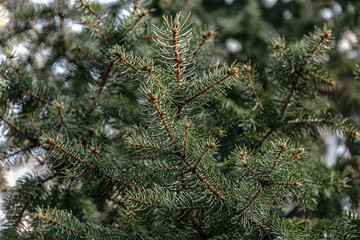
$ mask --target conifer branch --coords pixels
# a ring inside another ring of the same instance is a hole
[[[91,13],[100,21],[104,24],[105,24],[104,20],[92,9],[90,5],[91,5],[90,3],[86,4],[83,0],[80,0],[81,4],[88,9],[90,13]]]
[[[82,164],[88,168],[92,170],[95,170],[93,166],[90,164],[84,161],[84,160],[77,156],[72,153],[59,145],[52,139],[44,138],[43,141],[53,146],[57,149],[59,150],[71,158]]]
[[[273,185],[288,186],[301,186],[303,185],[299,182],[274,182],[269,185]]]
[[[41,102],[48,104],[50,106],[52,106],[51,102],[29,91],[24,88],[21,77],[21,72],[19,68],[19,67],[16,66],[13,60],[13,56],[9,56],[9,58],[11,62],[11,64],[15,71],[17,75],[18,81],[21,88],[26,94],[35,99]]]
[[[240,150],[239,154],[243,160],[242,161],[242,165],[250,172],[252,176],[254,176],[259,183],[263,183],[262,182],[259,177],[255,174],[255,172],[251,169],[250,168],[245,160],[245,156],[243,152],[241,151]]]
[[[165,111],[161,111],[161,110],[158,105],[156,101],[157,97],[157,96],[155,93],[153,96],[150,90],[151,89],[147,89],[148,97],[149,95],[149,100],[153,105],[167,132],[169,137],[175,145],[176,141],[170,128],[167,122],[165,117],[164,117],[166,113]]]
[[[81,21],[90,28],[97,33],[103,38],[107,40],[110,44],[112,43],[109,37],[98,29],[89,23],[84,19],[81,20]]]
[[[299,155],[298,157],[297,155],[303,152],[304,152],[304,148],[300,148],[299,150],[295,151],[293,151],[293,153],[291,157],[297,157],[295,158],[300,159]]]
[[[298,222],[297,222],[294,224],[298,226],[299,225],[301,225],[307,223],[311,220],[307,219],[303,219],[305,220],[302,220]]]
[[[217,108],[214,104],[209,105],[219,114],[233,126],[236,130],[236,132],[238,132],[242,134],[247,140],[252,146],[254,143],[252,139],[249,136],[245,130],[244,130],[240,127],[231,119]]]
[[[332,125],[347,132],[356,136],[359,136],[359,132],[354,131],[350,129],[340,125],[336,123],[333,123]]]
[[[202,71],[205,70],[209,70],[215,68],[221,67],[225,64],[221,63],[219,64],[213,65],[211,66],[201,67],[196,70]]]
[[[90,96],[90,100],[91,99],[96,103],[98,104],[112,113],[113,113],[113,110],[109,107],[99,100],[94,96]],[[116,113],[115,112],[114,116],[126,124],[129,125],[131,124],[131,122],[125,119],[118,114]]]
[[[17,219],[15,222],[13,228],[12,226],[12,230],[14,230],[14,232],[19,225],[20,224],[24,214],[28,207],[30,203],[28,202],[27,201],[21,210]]]
[[[286,144],[287,146],[286,142],[284,142],[281,146],[279,151],[278,149],[278,153],[276,158],[270,170],[269,171],[268,178],[270,179],[273,172],[279,160],[281,155],[286,149]]]
[[[314,47],[307,55],[304,60],[301,66],[300,67],[300,71],[301,73],[304,67],[307,63],[308,59],[312,57],[315,52],[317,51],[324,40],[331,37],[331,30],[327,30],[325,34],[323,33],[320,34],[320,39]]]
[[[188,140],[188,129],[190,125],[189,123],[185,123],[185,134],[184,147],[183,151],[185,157],[186,155]]]
[[[303,74],[311,76],[319,79],[328,84],[332,86],[335,86],[335,82],[331,82],[331,81],[323,77],[316,74],[315,74],[308,72],[303,72]]]
[[[151,39],[158,38],[161,36],[153,35],[143,35],[141,36],[136,37],[139,39]]]
[[[175,171],[180,169],[176,168],[167,168],[165,169],[152,169],[155,173],[167,171]]]
[[[61,110],[64,109],[64,106],[61,105],[57,103],[56,105],[60,119],[62,124],[65,128],[69,128],[66,124],[63,117],[62,112]]]
[[[30,114],[28,113],[30,112],[26,112],[26,116],[27,116],[34,130],[37,131],[41,130],[41,129],[37,127]]]
[[[140,73],[142,73],[140,72],[142,71],[137,68],[130,62],[124,57],[122,52],[119,52],[114,49],[113,52],[115,55],[116,53],[117,58],[121,59],[125,64],[132,68],[135,72]]]
[[[214,31],[212,30],[211,30],[206,34],[202,34],[202,40],[192,55],[193,59],[196,56],[199,51],[206,41],[210,39],[213,35]]]
[[[131,201],[146,205],[155,207],[159,208],[168,209],[185,210],[203,209],[208,209],[212,207],[213,206],[208,205],[192,206],[186,206],[172,207],[164,206],[154,203],[150,203],[152,202],[145,201],[130,197],[126,198]]]
[[[345,181],[341,181],[329,180],[317,178],[312,178],[308,177],[307,179],[308,179],[315,182],[322,183],[338,184],[342,185],[346,185],[348,183]]]
[[[259,149],[268,137],[270,137],[273,132],[275,129],[276,128],[271,127],[270,128],[266,134],[265,135],[255,147],[255,149]]]
[[[173,31],[173,36],[172,34],[174,53],[175,57],[176,75],[177,83],[179,89],[181,85],[181,66],[182,62],[186,59],[180,59],[178,42],[179,26],[179,22],[177,22],[176,27],[172,29]]]
[[[221,135],[224,133],[222,132],[224,131],[220,130],[216,132],[206,133],[199,136],[200,137],[206,137],[216,135]]]
[[[132,15],[136,14],[135,13],[139,8],[139,0],[134,0],[134,9]]]
[[[77,235],[84,237],[89,237],[88,235],[77,230],[62,223],[60,223],[54,219],[47,218],[47,217],[39,213],[36,213],[35,216],[46,221],[54,224],[64,229],[72,232],[76,234]],[[93,239],[95,240],[96,239],[92,238]]]
[[[147,13],[144,9],[143,13],[142,11],[139,16],[136,20],[125,33],[123,39],[125,39],[128,35],[139,22],[143,17],[147,15]]]
[[[127,199],[134,202],[140,203],[146,205],[155,207],[160,208],[165,208],[165,209],[169,207],[158,205],[160,204],[157,204],[145,201],[140,200],[135,198],[129,197]]]
[[[99,85],[98,94],[102,94],[101,93],[105,85],[109,75],[113,67],[114,62],[111,60],[110,60],[107,66],[105,71],[102,76],[101,81]]]
[[[171,153],[175,154],[175,152],[159,147],[155,146],[149,145],[138,143],[130,143],[130,145],[137,147],[147,148],[157,150],[164,152]]]
[[[264,230],[270,230],[270,228],[265,225],[261,222],[255,221],[253,220],[249,217],[246,218],[250,221],[248,222],[250,222],[258,226]]]
[[[279,76],[285,80],[290,80],[291,82],[291,78],[290,78],[287,76],[275,70],[270,68],[271,69],[267,69],[267,72],[270,73],[274,73],[274,74]]]
[[[99,66],[99,63],[93,58],[83,50],[81,46],[75,46],[77,47],[73,47],[73,49],[78,51],[85,57],[94,64],[98,66]]]
[[[250,66],[244,65],[243,68],[245,69],[246,75],[248,79],[250,86],[252,90],[252,92],[257,102],[262,110],[264,111],[264,110],[263,106],[256,93],[251,79],[249,72],[251,68]]]
[[[233,69],[229,69],[227,74],[223,77],[215,82],[211,84],[202,90],[198,92],[192,96],[186,99],[184,102],[187,103],[198,97],[203,94],[209,90],[213,87],[227,79],[233,76],[238,77],[237,73],[239,69],[237,67]]]
[[[206,147],[205,149],[197,161],[195,165],[198,166],[205,155],[208,151],[214,147],[215,147],[215,143],[210,143],[212,144],[206,143]]]
[[[197,218],[196,217],[194,213],[191,214],[192,222],[193,224],[202,239],[208,239],[209,237],[204,226],[200,223],[199,219]]]
[[[286,122],[289,124],[314,124],[323,123],[327,120],[325,119],[309,119],[301,120],[303,119],[298,119],[296,120],[290,120]]]
[[[290,72],[291,73],[293,73],[295,71],[295,67],[292,61],[291,60],[284,51],[282,47],[278,42],[276,42],[275,47],[275,49],[279,49],[279,50],[283,55],[289,63],[291,65],[292,69]]]
[[[21,134],[23,136],[31,141],[36,141],[38,140],[33,138],[27,134],[21,129],[17,126],[4,118],[4,117],[0,115],[0,119],[2,120],[13,129],[17,132]]]
[[[261,185],[251,198],[248,203],[241,211],[242,212],[243,212],[249,208],[254,201],[258,198],[264,187],[264,185]]]

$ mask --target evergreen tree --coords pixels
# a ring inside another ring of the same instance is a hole
[[[1,236],[5,239],[256,239],[359,239],[359,213],[341,214],[335,207],[332,213],[325,211],[321,213],[324,198],[328,193],[350,191],[356,187],[357,173],[327,168],[312,151],[320,146],[319,128],[329,128],[345,135],[351,144],[358,144],[358,129],[354,123],[329,107],[327,97],[322,94],[336,85],[326,66],[326,58],[330,52],[333,40],[332,33],[326,26],[315,30],[298,40],[291,42],[279,37],[269,44],[269,61],[265,61],[258,67],[250,61],[225,64],[213,39],[217,30],[204,25],[200,14],[189,15],[189,10],[198,8],[198,1],[121,1],[105,6],[83,0],[75,1],[56,1],[43,5],[35,5],[30,1],[9,1],[2,3],[13,20],[1,30],[1,44],[5,57],[0,67],[0,117],[6,141],[1,143],[0,154],[2,160],[1,183],[5,198],[3,208],[6,214]],[[36,171],[21,178],[14,187],[7,186],[4,174],[5,170],[31,160],[37,162]],[[30,54],[18,56],[13,48],[15,41],[25,41]],[[82,24],[83,32],[69,31],[73,24]],[[359,68],[354,73],[359,78]]]

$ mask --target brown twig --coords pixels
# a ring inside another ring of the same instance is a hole
[[[277,157],[276,157],[270,170],[269,171],[268,178],[270,179],[273,172],[279,160],[281,155],[286,149],[286,145],[287,145],[285,141],[284,144],[283,142],[280,148],[280,150],[278,150],[278,152]]]
[[[69,128],[66,124],[63,117],[62,112],[61,110],[64,109],[64,106],[61,105],[57,103],[56,105],[58,112],[61,122],[64,126],[65,128]]]
[[[212,144],[206,143],[206,147],[202,154],[201,155],[198,159],[195,165],[198,166],[203,158],[207,152],[215,146],[215,143],[210,143]]]
[[[18,217],[14,224],[15,225],[11,228],[14,230],[16,230],[16,229],[19,225],[22,219],[25,212],[29,205],[29,202],[26,202],[24,206],[20,212]]]
[[[124,39],[128,36],[128,35],[139,22],[143,17],[147,15],[147,13],[145,10],[141,12],[139,16],[136,20],[124,34],[123,40]]]
[[[188,129],[190,125],[189,123],[185,123],[185,134],[184,147],[183,151],[185,157],[186,155],[187,148],[188,138]]]
[[[214,65],[211,66],[201,67],[196,70],[202,71],[205,70],[209,70],[215,68],[221,67],[225,65],[222,63]]]
[[[99,64],[98,62],[83,50],[81,46],[77,46],[72,49],[77,50],[85,57],[90,61],[96,65],[98,66]]]
[[[291,66],[292,68],[293,69],[289,72],[292,73],[295,71],[295,67],[292,61],[291,60],[284,51],[282,47],[278,42],[276,42],[275,47],[275,49],[279,49],[279,50],[287,60]]]
[[[331,81],[323,77],[316,74],[315,74],[308,72],[303,72],[303,74],[311,76],[319,79],[328,84],[332,86],[335,86],[335,82],[331,82]]]

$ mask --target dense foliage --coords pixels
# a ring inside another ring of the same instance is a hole
[[[329,104],[329,95],[335,87],[335,80],[327,65],[335,42],[332,32],[327,26],[315,27],[308,34],[284,31],[298,40],[291,41],[274,34],[271,42],[259,35],[261,29],[268,29],[267,23],[255,14],[259,6],[251,1],[238,13],[210,27],[211,18],[204,12],[208,6],[197,1],[116,1],[108,6],[84,1],[53,1],[43,5],[25,1],[9,1],[2,3],[13,20],[0,30],[1,45],[4,58],[0,66],[0,118],[5,139],[0,146],[2,188],[5,199],[3,206],[6,215],[1,234],[2,238],[13,239],[310,239],[359,239],[359,212],[342,213],[341,200],[348,197],[352,208],[356,206],[359,194],[358,130],[357,124]],[[318,157],[322,147],[319,133],[325,129],[345,137],[354,156],[330,168]],[[5,177],[6,170],[24,165],[24,161],[35,163],[34,172],[21,177],[14,186],[8,186]],[[246,44],[244,55],[240,57],[219,48],[230,34]],[[230,27],[236,20],[253,27],[259,25],[259,30]],[[25,48],[29,54],[16,52]],[[21,43],[25,44],[24,48],[13,47]],[[357,67],[354,72],[358,78],[360,71]],[[80,23],[81,31],[73,31]],[[218,41],[213,41],[219,30]],[[335,25],[335,33],[340,32]]]

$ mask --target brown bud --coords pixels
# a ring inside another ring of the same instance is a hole
[[[213,143],[215,142],[211,143],[211,148],[215,147],[215,143]]]
[[[242,157],[244,157],[244,153],[241,151],[240,150],[239,155]]]
[[[295,185],[297,186],[301,186],[303,185],[299,182],[296,182]]]
[[[58,103],[56,103],[56,107],[59,108],[62,106]]]
[[[152,96],[155,101],[157,99],[157,95],[155,94]]]
[[[185,123],[185,126],[188,127],[191,125],[189,123]]]
[[[100,153],[100,150],[96,150],[95,153],[98,154]]]
[[[54,140],[52,139],[48,140],[51,142],[49,143],[54,143]]]
[[[92,147],[89,149],[93,152],[96,150],[94,149],[96,148]]]
[[[242,160],[242,164],[243,166],[247,166],[247,162],[244,160]]]
[[[147,93],[150,94],[151,94],[151,90],[149,89],[147,89]]]
[[[114,158],[112,158],[112,161],[116,161],[117,160],[114,156]]]
[[[222,135],[223,133],[223,131],[221,130],[219,130],[219,134]]]
[[[127,173],[125,172],[128,170],[124,169],[122,171],[123,173]]]

